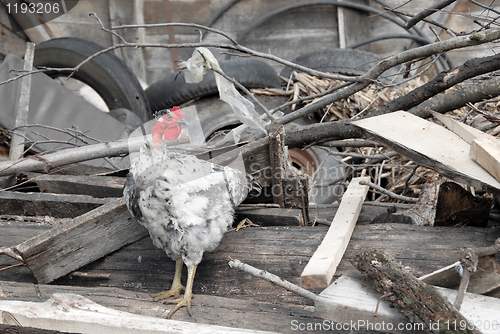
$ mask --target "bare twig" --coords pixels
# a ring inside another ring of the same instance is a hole
[[[405,29],[409,29],[423,19],[431,15],[437,11],[451,4],[457,0],[442,0],[437,3],[419,13],[412,18],[406,23],[404,27]]]
[[[416,203],[418,199],[416,198],[399,195],[384,188],[378,185],[371,182],[365,181],[360,181],[361,186],[362,185],[367,185],[376,190],[390,197],[398,200],[407,202],[412,203]]]
[[[230,259],[228,262],[229,267],[235,269],[241,270],[252,275],[266,280],[277,285],[308,299],[315,300],[317,297],[317,295],[296,285],[291,283],[280,277],[263,270],[258,269],[254,267],[244,263],[236,259]]]

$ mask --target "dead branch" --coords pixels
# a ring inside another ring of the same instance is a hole
[[[412,203],[416,203],[418,199],[416,198],[405,196],[399,195],[392,192],[378,185],[371,182],[361,181],[360,182],[361,185],[367,185],[372,188],[392,198],[403,201]]]
[[[420,21],[436,12],[437,11],[451,4],[457,0],[442,0],[437,3],[422,11],[418,14],[416,15],[407,22],[404,27],[405,29],[409,29],[419,22]]]
[[[228,262],[229,267],[235,269],[241,270],[252,275],[266,280],[277,285],[308,299],[315,300],[317,297],[317,295],[311,292],[289,282],[282,278],[263,270],[258,269],[242,262],[236,259],[230,259]]]
[[[407,111],[422,118],[427,118],[431,116],[430,110],[440,113],[443,113],[460,108],[470,103],[476,103],[500,94],[500,77],[495,76],[478,83],[469,85],[446,94],[442,94],[425,101]]]
[[[451,38],[447,40],[430,44],[406,51],[385,59],[375,66],[368,72],[364,75],[359,77],[360,81],[354,83],[342,90],[334,93],[308,105],[277,120],[278,124],[286,124],[294,120],[308,115],[331,103],[347,97],[365,88],[379,77],[385,71],[395,66],[412,60],[417,58],[428,57],[435,54],[445,52],[453,49],[457,49],[491,42],[500,38],[500,29],[489,29],[482,32],[476,33],[470,35]]]
[[[472,329],[472,324],[463,330],[460,328],[446,328],[445,322],[454,323],[452,322],[470,324],[467,320],[453,305],[449,300],[438,292],[435,287],[426,284],[416,278],[410,273],[403,266],[381,251],[376,250],[360,254],[352,258],[351,262],[363,275],[376,290],[384,294],[388,294],[386,298],[389,302],[397,307],[406,316],[413,322],[417,322],[422,321],[427,324],[431,323],[435,324],[439,322],[440,328],[431,330],[435,333],[481,333],[476,329]]]
[[[35,171],[48,172],[50,169],[78,162],[105,157],[120,156],[131,152],[138,151],[144,142],[143,137],[138,137],[128,140],[122,140],[78,147],[77,148],[65,149],[49,154],[32,156],[13,162],[0,162],[0,176],[11,175],[21,172]]]
[[[442,72],[429,82],[415,89],[409,93],[393,100],[377,111],[373,112],[371,115],[375,116],[398,110],[408,110],[416,106],[426,100],[452,87],[457,84],[474,77],[495,71],[500,69],[500,54],[491,56],[471,59],[466,61],[463,65],[446,72]]]

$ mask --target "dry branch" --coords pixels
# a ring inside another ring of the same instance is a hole
[[[405,95],[395,99],[387,104],[379,110],[371,114],[374,116],[398,110],[408,110],[418,105],[424,101],[452,87],[457,84],[474,77],[495,71],[500,69],[500,55],[488,56],[490,57],[475,58],[468,60],[462,65],[449,71],[443,72],[437,75],[434,79]]]
[[[468,326],[463,330],[458,326],[455,328],[447,327],[445,323],[463,323],[468,324],[467,320],[453,305],[447,298],[442,295],[432,286],[426,284],[416,278],[410,273],[404,267],[382,252],[376,250],[356,255],[351,261],[352,265],[357,268],[374,288],[378,291],[385,294],[388,301],[395,306],[413,322],[417,322],[422,321],[427,324],[439,324],[439,329],[432,331],[436,333],[481,333],[476,329],[468,329],[474,327]]]
[[[261,278],[277,285],[308,299],[315,300],[317,297],[317,295],[311,292],[293,284],[280,277],[279,277],[264,270],[261,270],[244,263],[236,259],[231,259],[228,262],[229,267],[235,269],[241,270],[254,276]]]
[[[40,172],[48,172],[50,169],[66,165],[83,161],[106,157],[110,157],[124,155],[133,152],[138,151],[144,143],[144,137],[136,137],[130,139],[103,143],[62,150],[49,154],[32,156],[13,162],[4,162],[0,163],[0,176],[9,175],[21,172],[35,171]],[[170,142],[174,145],[184,142],[185,138],[181,136],[178,140]]]
[[[427,118],[431,116],[430,110],[442,113],[461,108],[469,103],[475,103],[500,95],[500,77],[492,76],[492,77],[481,82],[461,88],[446,94],[442,94],[425,101],[414,107],[407,111],[422,118]]]
[[[442,53],[447,51],[486,43],[494,41],[500,38],[500,29],[489,29],[484,31],[465,36],[456,37],[440,42],[430,44],[413,49],[405,51],[391,57],[385,59],[371,69],[368,73],[359,77],[362,81],[357,82],[340,91],[334,93],[285,116],[276,121],[281,124],[285,124],[297,119],[308,115],[331,103],[347,97],[365,88],[379,77],[385,71],[397,65],[416,59],[424,57],[428,57],[438,53]]]

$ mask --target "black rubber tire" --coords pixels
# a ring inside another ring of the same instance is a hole
[[[73,78],[85,83],[96,91],[104,101],[110,110],[122,108],[128,109],[138,116],[145,122],[152,118],[152,114],[146,95],[134,73],[121,59],[111,52],[107,52],[91,60],[74,73]],[[90,41],[78,38],[57,38],[38,44],[35,49],[34,67],[73,68],[89,56],[105,48],[100,45]],[[67,76],[69,72],[54,71],[45,73],[51,77]]]
[[[381,56],[370,52],[352,49],[340,49],[335,48],[325,50],[317,51],[299,56],[291,61],[297,64],[308,67],[315,70],[326,72],[337,73],[345,75],[354,76],[363,75],[371,69],[380,60]],[[287,66],[281,71],[280,75],[284,77],[288,78],[294,69]]]
[[[150,85],[146,90],[146,94],[153,111],[165,109],[180,105],[194,99],[214,94],[218,92],[213,72],[209,71],[200,83],[186,83],[184,77],[184,73],[173,74]],[[248,59],[242,59],[230,61],[220,62],[221,69],[230,77],[233,78],[245,87],[250,88],[280,87],[282,81],[271,66],[261,61]]]

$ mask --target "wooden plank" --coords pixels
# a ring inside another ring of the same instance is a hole
[[[144,24],[144,7],[143,0],[109,0],[109,12],[110,24],[113,26],[139,24],[137,25]],[[143,48],[121,48],[114,51],[132,70],[137,77],[145,82],[146,78],[145,61],[144,59]],[[123,29],[118,32],[128,43],[145,43],[145,28],[137,28],[135,29]],[[119,44],[123,43],[118,37],[113,35],[113,44]]]
[[[315,309],[314,314],[319,317],[337,322],[350,324],[353,320],[358,324],[362,324],[359,329],[365,329],[368,324],[380,329],[382,325],[389,333],[401,333],[399,326],[411,326],[406,318],[396,308],[391,308],[386,300],[381,299],[377,315],[375,318],[374,313],[379,298],[382,294],[367,285],[360,273],[352,271],[340,278],[321,293],[315,302]],[[467,293],[460,311],[473,325],[480,326],[483,334],[498,332],[498,327],[493,328],[491,324],[498,323],[498,315],[500,311],[500,301],[496,298]],[[455,301],[456,291],[444,288],[437,289],[451,301]],[[417,330],[425,329],[420,325],[416,327],[407,327]]]
[[[123,189],[125,181],[125,177],[105,176],[81,175],[62,175],[56,174],[48,175],[32,173],[28,173],[28,177],[34,181],[42,192],[62,194],[75,194],[92,196],[97,198],[114,197],[119,197],[123,196]]]
[[[21,78],[21,86],[19,98],[16,112],[15,129],[12,135],[10,147],[10,160],[15,161],[22,158],[25,148],[25,133],[28,116],[30,102],[31,80],[31,75]],[[32,70],[33,66],[35,44],[27,41],[26,46],[26,51],[24,61],[24,71],[28,72]]]
[[[250,219],[252,222],[257,223],[262,226],[298,226],[303,222],[301,209],[281,208],[261,208],[237,207],[235,214],[235,222],[237,223],[246,218]]]
[[[179,321],[202,324],[220,325],[232,327],[292,334],[298,332],[290,327],[292,321],[303,323],[313,323],[320,322],[324,320],[313,318],[313,306],[296,305],[281,303],[266,303],[253,300],[245,300],[236,296],[232,298],[226,298],[207,293],[199,292],[193,299],[193,316],[191,317],[183,310],[176,313],[174,319]],[[143,289],[135,291],[106,287],[87,288],[78,286],[33,284],[13,282],[0,281],[0,293],[5,300],[37,301],[41,302],[45,301],[55,293],[72,293],[81,295],[99,304],[112,309],[150,317],[164,318],[171,305],[153,301],[149,293]]]
[[[147,235],[147,231],[136,222],[125,208],[125,200],[121,198],[75,218],[68,223],[54,228],[22,243],[15,247],[39,283],[48,283],[104,256],[124,246],[140,239]]]
[[[500,183],[469,156],[470,145],[455,134],[441,126],[403,111],[399,111],[356,121],[351,123],[359,128],[368,136],[372,136],[397,152],[421,165],[432,169],[447,177],[452,179],[459,183],[464,183],[474,187],[496,193],[500,193]]]
[[[500,142],[495,137],[489,136],[492,138],[483,137],[474,139],[470,149],[469,153],[472,158],[492,175],[496,178],[496,180],[500,181]]]
[[[431,111],[433,117],[437,119],[447,127],[451,131],[456,134],[461,138],[471,145],[476,138],[491,137],[491,136],[473,127],[461,122],[456,121],[456,120],[449,116],[438,113],[434,111]]]
[[[251,142],[240,147],[219,155],[210,160],[212,162],[221,165],[227,166],[241,155],[245,164],[246,172],[252,174],[253,177],[257,179],[263,187],[271,185],[270,168],[269,137],[266,137],[261,139]]]
[[[327,234],[303,271],[301,277],[301,286],[305,288],[325,288],[329,285],[346,249],[352,234],[360,212],[363,202],[368,191],[368,186],[360,185],[359,181],[369,181],[369,177],[353,178],[343,196],[341,202],[329,229]]]
[[[285,197],[283,183],[283,178],[287,176],[287,163],[284,148],[284,129],[282,124],[275,124],[271,126],[269,133],[269,145],[270,163],[272,174],[272,180],[271,178],[272,188],[273,202],[280,205],[280,207],[285,207]]]
[[[67,293],[55,293],[51,298],[44,302],[0,301],[0,311],[6,313],[23,327],[31,327],[68,332],[78,330],[79,333],[96,333],[123,332],[132,334],[149,333],[155,334],[168,333],[204,333],[208,334],[217,333],[248,333],[263,334],[268,332],[249,330],[220,326],[192,323],[168,319],[153,318],[116,310],[102,306],[80,295]],[[5,322],[5,316],[0,321]]]
[[[50,216],[60,218],[74,218],[109,202],[109,198],[95,198],[90,196],[80,195],[68,195],[44,193],[26,193],[18,192],[4,191],[0,193],[0,214],[27,216]]]

